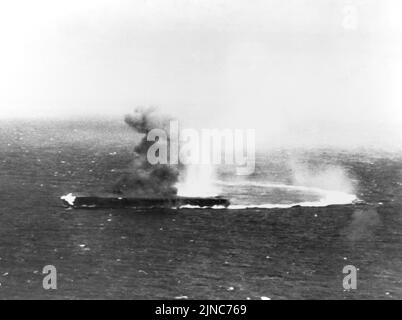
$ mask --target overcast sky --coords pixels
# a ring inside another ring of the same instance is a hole
[[[402,1],[288,0],[241,1],[233,0],[135,0],[71,0],[67,1],[43,0],[14,0],[0,2],[0,117],[61,117],[73,115],[123,115],[137,106],[158,106],[162,112],[174,115],[191,125],[215,127],[252,127],[270,139],[312,139],[319,137],[329,142],[337,141],[362,143],[385,138],[399,143],[402,124]]]

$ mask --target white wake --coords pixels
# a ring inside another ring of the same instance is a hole
[[[237,186],[241,187],[248,186],[266,188],[273,188],[311,193],[315,194],[319,196],[319,200],[313,201],[298,202],[285,204],[279,203],[251,204],[232,204],[226,209],[233,209],[237,210],[242,209],[256,209],[260,208],[265,209],[283,208],[283,209],[297,206],[306,207],[326,207],[332,205],[343,205],[352,204],[358,201],[357,196],[346,192],[330,190],[313,187],[273,183],[251,182],[231,182],[217,181],[216,183],[220,185],[233,187]],[[212,209],[222,209],[222,207],[215,207]]]

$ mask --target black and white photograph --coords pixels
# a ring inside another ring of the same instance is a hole
[[[214,318],[242,319],[252,312],[252,306],[268,308],[271,300],[402,300],[402,1],[391,0],[0,0],[0,300],[109,300],[154,301],[146,319]]]

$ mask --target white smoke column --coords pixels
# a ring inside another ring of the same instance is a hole
[[[194,135],[197,136],[193,130],[182,130],[179,135],[185,140],[180,140],[180,162],[185,164],[185,170],[181,171],[179,182],[176,186],[179,196],[194,197],[208,197],[220,195],[220,190],[216,183],[216,166],[211,163],[200,163],[201,157],[202,155],[204,159],[212,155],[212,150],[209,148],[205,148],[201,149],[200,139],[194,139]],[[193,136],[193,139],[190,144],[185,138],[185,136],[189,137]],[[185,150],[187,152],[181,152]]]
[[[215,196],[219,195],[219,189],[214,182],[216,180],[216,176],[215,167],[211,165],[195,164],[189,164],[186,168],[184,179],[177,185],[178,191],[178,196],[195,197],[208,197]]]

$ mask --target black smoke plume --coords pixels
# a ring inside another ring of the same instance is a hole
[[[172,197],[177,195],[177,189],[175,186],[178,181],[179,175],[179,169],[169,164],[160,164],[152,165],[147,158],[148,149],[156,142],[147,140],[147,134],[153,129],[164,129],[168,138],[167,144],[169,153],[169,119],[158,117],[155,113],[155,109],[137,109],[133,115],[126,115],[125,122],[137,133],[143,135],[140,142],[134,147],[134,158],[127,171],[114,186],[113,192],[117,194],[126,194],[131,196],[148,197]]]

